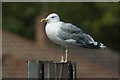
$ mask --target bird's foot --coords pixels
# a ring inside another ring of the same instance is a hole
[[[62,60],[59,62],[64,63],[68,62],[66,61],[68,60]]]
[[[62,62],[64,62],[64,60],[59,61]]]
[[[64,62],[64,57],[62,55],[61,60],[60,62]]]
[[[67,63],[67,61],[60,61],[60,63]]]

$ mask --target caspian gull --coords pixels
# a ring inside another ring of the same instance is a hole
[[[61,62],[67,62],[67,54],[68,52],[67,47],[71,47],[75,46],[87,48],[94,48],[92,49],[97,48],[105,48],[105,46],[101,43],[94,41],[94,39],[89,35],[83,32],[81,29],[70,23],[66,23],[61,21],[60,20],[59,16],[55,13],[53,13],[49,15],[48,14],[47,18],[41,20],[42,23],[43,21],[47,22],[45,29],[47,35],[50,40],[59,45],[61,45],[61,46],[66,48],[65,53],[66,53],[65,56],[65,60],[63,56],[62,55]]]

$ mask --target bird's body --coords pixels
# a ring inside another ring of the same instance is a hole
[[[45,29],[47,35],[49,39],[55,43],[64,47],[66,46],[71,47],[75,46],[79,47],[92,48],[105,48],[105,46],[101,43],[94,41],[92,37],[89,35],[83,32],[81,29],[70,23],[66,23],[61,21],[60,20],[59,16],[55,13],[53,13],[49,15],[48,16],[47,18],[42,20],[47,21],[47,23]]]
[[[63,47],[67,45],[69,47],[76,47],[74,46],[81,47],[95,48],[99,48],[102,47],[97,45],[98,43],[94,41],[92,37],[91,36],[86,34],[82,32],[82,30],[69,23],[65,23],[61,21],[58,22],[48,23],[47,22],[45,29],[47,35],[50,40],[59,45],[63,46]]]
[[[48,23],[48,24],[46,24],[45,30],[48,37],[52,41],[55,43],[59,45],[63,45],[64,43],[63,43],[64,41],[61,38],[58,37],[58,33],[57,32],[59,31],[60,28],[60,26],[57,26],[58,25],[62,22],[52,23],[52,24],[50,24]],[[49,26],[51,26],[50,28]],[[57,27],[56,27],[57,26]]]

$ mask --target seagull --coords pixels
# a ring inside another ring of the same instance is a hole
[[[83,32],[81,29],[70,23],[66,23],[62,21],[60,21],[60,16],[59,18],[58,14],[54,13],[50,14],[46,17],[48,18],[42,19],[41,18],[41,22],[47,22],[46,26],[45,27],[45,31],[47,36],[50,40],[56,44],[57,44],[65,48],[65,56],[62,55],[61,62],[67,62],[68,60],[68,47],[75,47],[73,46],[87,48],[100,49],[100,48],[104,49],[107,47],[103,45],[105,44],[103,44],[99,42],[94,41],[94,39],[89,35]]]

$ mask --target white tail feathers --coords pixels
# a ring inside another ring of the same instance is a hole
[[[106,45],[105,47],[103,43],[96,42],[92,43],[94,44],[94,47],[102,49],[106,49]]]
[[[106,46],[103,45],[105,44],[99,43],[99,47],[102,49],[106,49]]]

